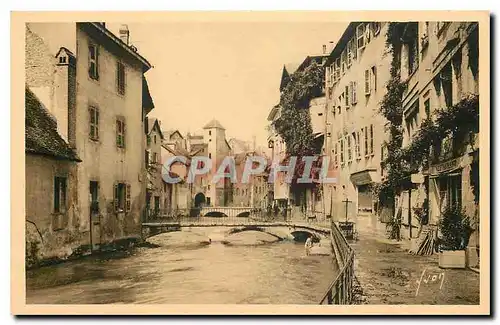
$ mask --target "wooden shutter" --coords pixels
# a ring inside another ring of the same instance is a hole
[[[131,208],[131,186],[132,185],[128,184],[126,186],[126,211],[129,212]]]
[[[122,125],[122,147],[125,148],[126,144],[126,140],[125,142],[126,136],[126,132],[125,121],[121,121]]]
[[[95,46],[95,74],[97,81],[99,78],[99,48],[96,44]]]
[[[368,70],[365,70],[365,95],[366,95],[370,94],[371,90],[370,70],[366,69]]]
[[[118,189],[118,185],[116,182],[114,185],[114,208],[115,212],[117,212],[119,208],[119,202],[118,198],[119,196]]]
[[[345,88],[344,97],[345,95],[345,103],[347,109],[349,106],[349,94],[350,92],[349,85],[346,85]]]
[[[354,81],[350,83],[352,95],[351,93],[351,100],[352,104],[356,104],[357,102],[357,92],[356,94],[357,87],[357,83]]]

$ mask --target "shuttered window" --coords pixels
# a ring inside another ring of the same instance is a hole
[[[351,93],[351,102],[352,104],[356,104],[357,102],[357,83],[358,82],[354,81],[350,83]]]
[[[99,80],[99,49],[97,45],[93,44],[89,44],[89,56],[88,54],[89,60],[89,68],[88,73],[89,71],[89,77],[95,80]]]
[[[371,81],[370,70],[366,69],[368,70],[365,70],[365,84],[364,82],[365,87],[364,89],[365,95],[369,95],[371,92]]]
[[[116,141],[117,147],[124,148],[125,148],[125,121],[122,119],[117,119],[116,122]]]
[[[374,134],[373,125],[374,124],[370,125],[370,154],[373,154],[374,152]]]
[[[368,137],[368,130],[366,126],[364,129],[364,136],[365,140],[364,151],[365,156],[367,157],[369,152]]]
[[[122,183],[116,183],[114,187],[114,204],[115,212],[129,212],[131,207],[131,188],[130,184]]]
[[[118,93],[124,95],[125,93],[126,79],[125,71],[125,67],[123,63],[119,61],[117,61],[117,77],[116,75],[117,81],[117,87]]]
[[[90,139],[94,140],[98,140],[99,138],[99,110],[95,107],[90,106],[92,107],[89,107],[89,135]]]

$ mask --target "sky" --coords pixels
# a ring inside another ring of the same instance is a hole
[[[279,102],[279,86],[283,65],[289,63],[300,63],[308,55],[321,53],[323,44],[329,45],[329,41],[337,42],[347,23],[305,22],[182,22],[153,23],[127,23],[130,33],[130,43],[138,48],[139,53],[146,58],[154,67],[145,74],[156,107],[149,115],[160,119],[164,130],[177,129],[184,133],[188,132],[201,134],[204,125],[215,117],[226,129],[226,139],[234,137],[251,142],[254,136],[258,146],[266,146],[267,138],[267,117],[272,107]],[[105,24],[117,36],[120,24]]]

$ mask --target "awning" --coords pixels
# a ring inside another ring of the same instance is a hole
[[[357,186],[369,184],[374,182],[376,178],[376,169],[367,169],[362,171],[356,172],[351,174],[350,179],[353,184]]]

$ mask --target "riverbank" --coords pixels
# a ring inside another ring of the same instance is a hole
[[[126,254],[131,254],[134,248],[145,247],[158,247],[153,244],[136,237],[129,237],[116,240],[112,242],[104,244],[97,250],[92,252],[90,245],[82,245],[73,250],[69,255],[62,257],[54,256],[52,257],[35,259],[31,258],[26,260],[26,270],[30,270],[42,267],[59,264],[86,258],[92,256],[102,256],[117,253]]]
[[[359,235],[358,240],[351,245],[355,251],[355,273],[360,285],[356,288],[356,304],[421,304],[458,305],[479,304],[479,297],[480,279],[479,274],[467,269],[441,269],[438,265],[438,255],[424,256],[410,255],[403,243],[390,240],[381,237],[376,232],[366,229],[358,229]]]

